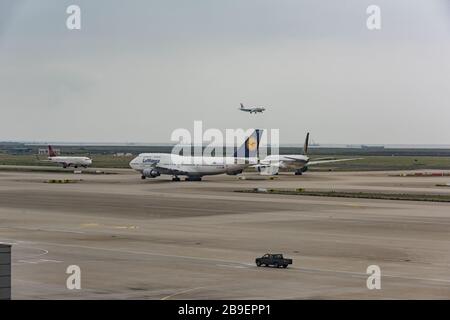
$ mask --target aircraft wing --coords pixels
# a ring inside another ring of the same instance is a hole
[[[265,163],[260,163],[255,165],[249,166],[251,167],[256,168],[260,167],[258,168],[272,167],[270,166],[275,167],[282,167],[282,162],[280,161],[276,162],[274,162],[263,164]]]
[[[293,158],[295,157],[282,156],[286,159],[287,159],[297,162],[305,162],[305,160],[303,159]],[[281,161],[282,163],[282,160]]]
[[[188,172],[181,170],[179,170],[176,166],[172,165],[166,165],[158,163],[154,163],[156,164],[151,165],[151,169],[152,168],[164,174],[179,175],[184,175],[188,174]]]
[[[187,174],[187,172],[179,169],[180,168],[176,165],[170,164],[163,164],[158,160],[154,160],[150,159],[146,162],[144,159],[145,169],[152,169],[156,170],[162,174],[179,175],[183,175]]]
[[[365,159],[363,158],[352,158],[348,159],[339,159],[321,160],[309,161],[309,162],[305,164],[305,166],[321,164],[326,163],[340,162],[347,161],[351,161]]]
[[[55,163],[50,160],[46,159],[41,159],[37,156],[39,155],[36,155],[36,160],[40,162],[42,162]]]
[[[335,157],[326,157],[324,158],[315,158],[314,161],[318,161],[331,160],[339,160]]]

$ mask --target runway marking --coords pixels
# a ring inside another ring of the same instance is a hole
[[[176,296],[186,293],[196,290],[201,289],[206,287],[197,287],[195,288],[188,289],[181,291],[177,292],[173,294],[166,296],[160,299],[163,300],[167,300],[175,296]]]
[[[32,247],[28,246],[33,243],[32,242],[22,241],[17,241],[14,240],[6,242],[4,241],[1,242],[10,244],[14,246],[17,246],[21,248],[41,251],[41,253],[35,254],[27,258],[18,260],[16,262],[12,262],[11,265],[14,266],[20,265],[29,264],[33,265],[43,263],[61,263],[64,261],[49,259],[45,259],[39,258],[49,253],[49,251],[45,249]]]
[[[153,252],[141,251],[137,251],[121,249],[115,249],[98,247],[86,246],[72,245],[55,243],[45,242],[40,242],[41,244],[45,244],[53,246],[69,247],[85,249],[98,250],[131,254],[145,255],[156,256],[194,260],[211,261],[215,262],[230,263],[242,266],[253,266],[253,264],[230,260],[210,258],[191,256],[168,254],[157,253]],[[345,271],[334,270],[324,269],[302,268],[291,267],[286,270],[290,270],[304,272],[324,272],[338,274],[342,274],[346,275],[355,276],[367,278],[367,274],[359,272]],[[429,281],[433,282],[437,282],[450,283],[450,279],[428,278],[424,278],[407,276],[395,275],[383,274],[382,277],[393,278],[408,280]]]
[[[18,265],[29,264],[33,264],[50,263],[60,263],[64,262],[59,260],[45,259],[37,259],[35,260],[18,260],[17,263],[12,263],[13,266]]]
[[[2,226],[0,229],[15,229],[19,230],[38,231],[47,231],[52,232],[71,233],[82,234],[86,233],[82,231],[76,231],[64,229],[60,229],[44,228],[38,228],[40,227],[35,228],[23,227],[12,226],[8,227]]]
[[[137,226],[132,225],[130,226],[110,226],[110,228],[119,229],[139,229],[139,227]],[[107,227],[109,226],[104,226]]]
[[[16,246],[19,246],[23,248],[36,250],[43,251],[39,254],[35,255],[31,255],[30,259],[31,258],[35,258],[45,255],[47,255],[49,251],[44,249],[39,248],[35,248],[26,246],[20,244],[16,244]]]
[[[66,233],[67,233],[84,234],[86,233],[82,231],[78,231],[63,229],[53,229],[43,228],[39,228],[38,231],[42,230],[43,231],[57,232]]]
[[[96,227],[114,229],[125,229],[129,230],[134,229],[139,229],[139,226],[128,225],[122,226],[116,226],[103,224],[92,223],[88,224],[82,224],[81,227],[91,227],[89,228]]]
[[[212,258],[208,258],[192,256],[178,255],[158,253],[154,252],[142,251],[138,251],[122,249],[115,249],[98,247],[88,246],[75,245],[65,244],[46,242],[39,242],[40,244],[44,244],[52,246],[68,247],[84,249],[99,250],[114,252],[118,252],[130,254],[144,255],[157,256],[172,258],[178,258],[196,260],[213,261],[217,262],[232,263],[243,265],[247,265],[245,263],[229,260],[218,259]]]
[[[335,273],[346,274],[367,279],[368,275],[368,274],[364,273],[348,271],[341,271],[325,269],[316,269],[304,268],[290,267],[291,270],[297,270],[299,271],[314,272]],[[415,277],[396,275],[383,274],[382,273],[381,278],[395,278],[411,280],[427,281],[438,282],[450,283],[450,279],[427,278]]]
[[[233,268],[246,269],[250,268],[248,266],[232,265],[221,264],[217,264],[216,266],[222,267]]]
[[[84,227],[96,227],[100,225],[96,223],[84,223],[86,224],[82,224],[79,226]]]
[[[89,227],[89,228],[98,227],[108,228],[115,229],[139,229],[139,226],[131,225],[106,225],[95,223],[89,223],[85,224],[80,224],[80,226],[84,228]]]

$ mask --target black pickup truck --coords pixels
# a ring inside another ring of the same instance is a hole
[[[282,254],[270,254],[268,253],[263,256],[255,260],[257,266],[259,267],[263,265],[268,266],[273,266],[278,268],[280,267],[287,268],[288,264],[292,264],[292,259],[285,259]]]

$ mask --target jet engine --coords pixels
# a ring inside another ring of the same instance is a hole
[[[227,171],[226,174],[229,175],[237,175],[242,173],[243,171],[243,169],[239,169],[241,170]]]
[[[279,166],[267,165],[260,165],[262,166],[257,166],[256,169],[260,174],[260,175],[264,175],[269,176],[278,175],[279,170]]]
[[[150,178],[155,178],[159,176],[160,176],[160,174],[157,170],[153,169],[144,169],[142,173],[143,176]]]

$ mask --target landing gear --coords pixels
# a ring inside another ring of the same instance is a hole
[[[174,176],[172,179],[172,181],[179,182],[181,180],[178,176]]]
[[[141,178],[143,180],[147,179],[146,178],[146,176],[142,175]]]
[[[309,167],[305,166],[301,168],[296,170],[295,173],[295,175],[301,175],[309,169],[307,168]]]
[[[200,176],[189,176],[187,177],[186,177],[185,181],[201,181],[202,179],[202,177]]]

